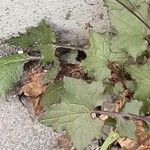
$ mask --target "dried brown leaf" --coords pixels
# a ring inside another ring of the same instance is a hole
[[[115,100],[114,107],[114,111],[117,112],[124,107],[124,106],[126,102],[126,98],[127,92],[126,89],[123,93],[122,92],[116,101]]]
[[[39,114],[41,112],[42,108],[40,104],[40,96],[46,91],[47,87],[47,85],[43,84],[42,81],[45,74],[42,70],[42,68],[35,68],[31,70],[28,74],[26,80],[19,93],[22,94],[22,93],[26,96],[28,100],[32,102],[33,106],[33,107],[35,114]]]
[[[136,121],[136,125],[137,127],[136,131],[137,141],[138,145],[137,143],[137,150],[149,150],[150,148],[150,132],[145,132],[143,125],[144,127],[144,123],[141,121]]]
[[[71,142],[68,138],[67,135],[63,135],[65,134],[61,135],[57,138],[57,139],[59,147],[63,149],[64,150],[71,150],[72,146]]]
[[[83,68],[78,64],[64,64],[66,65],[62,65],[61,68],[61,69],[56,78],[57,80],[61,80],[65,77],[64,76],[72,77],[78,79],[83,79],[85,74]]]
[[[119,138],[117,141],[120,145],[122,149],[126,149],[129,150],[137,143],[135,141],[128,138]]]

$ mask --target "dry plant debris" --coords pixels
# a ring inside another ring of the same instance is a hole
[[[65,150],[71,150],[73,146],[67,136],[68,135],[63,135],[65,134],[58,136],[57,139],[59,147]]]
[[[29,72],[28,73],[28,74],[26,78],[26,80],[24,84],[21,88],[19,94],[20,92],[20,96],[23,93],[27,98],[27,99],[33,103],[33,107],[36,115],[37,114],[38,114],[41,109],[40,100],[41,95],[46,91],[47,87],[47,85],[43,84],[43,81],[42,83],[45,73],[42,69],[43,68],[35,68],[33,69]]]

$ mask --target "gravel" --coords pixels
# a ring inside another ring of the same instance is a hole
[[[25,107],[23,107],[21,103],[20,103],[15,95],[11,95],[6,99],[9,101],[0,103],[0,150],[55,150],[59,149],[58,146],[57,141],[56,139],[58,135],[50,128],[38,123],[37,121],[33,121]]]
[[[18,32],[21,33],[25,32],[25,28],[27,27],[34,26],[43,19],[45,19],[47,23],[48,23],[54,27],[55,31],[60,33],[62,38],[61,40],[70,42],[74,44],[74,45],[79,44],[83,44],[88,37],[88,30],[84,28],[86,28],[86,24],[90,23],[93,28],[94,32],[95,31],[103,32],[109,29],[109,21],[106,7],[103,7],[104,3],[103,4],[103,0],[0,0],[0,38],[4,38],[3,37],[7,38],[13,35],[18,35]]]
[[[0,57],[3,57],[11,54],[12,53],[16,53],[20,50],[22,49],[18,48],[15,47],[11,46],[10,46],[6,43],[5,42],[5,38],[1,39],[0,40]]]

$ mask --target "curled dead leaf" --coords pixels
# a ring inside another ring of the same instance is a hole
[[[43,72],[41,66],[40,68],[35,68],[30,71],[27,76],[26,80],[24,84],[21,88],[19,93],[22,94],[24,94],[27,98],[28,100],[32,102],[33,106],[33,107],[35,114],[39,114],[40,110],[42,110],[40,103],[40,96],[46,91],[47,87],[47,85],[43,84],[42,81],[45,74],[44,70]]]

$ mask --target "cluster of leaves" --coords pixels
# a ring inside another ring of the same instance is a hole
[[[39,61],[43,64],[54,62],[51,68],[51,71],[47,73],[47,75],[45,79],[47,83],[47,77],[51,78],[55,77],[59,69],[58,60],[56,56],[55,58],[55,50],[54,52],[55,46],[52,44],[55,42],[56,38],[54,33],[52,29],[43,21],[42,20],[37,27],[32,27],[25,29],[28,31],[24,34],[20,34],[19,36],[10,38],[6,42],[12,45],[23,48],[23,50],[28,51],[30,51],[28,53],[18,54],[20,53],[16,54],[10,55],[6,57],[2,57],[0,60],[1,72],[1,77],[0,75],[1,80],[0,91],[0,95],[1,97],[5,97],[8,91],[13,89],[14,85],[15,84],[19,81],[23,73],[23,70],[24,64],[30,61],[37,60],[41,60]],[[33,56],[29,54],[35,51],[36,51],[41,53],[41,57]]]
[[[37,27],[31,27],[26,29],[26,33],[25,34],[21,34],[17,37],[13,37],[7,40],[9,41],[6,41],[12,45],[18,46],[25,49],[30,48],[34,49],[36,51],[40,51],[40,52],[42,55],[42,61],[45,63],[49,62],[49,61],[54,59],[54,48],[53,44],[56,40],[53,30],[43,21],[42,22],[41,21]]]
[[[149,0],[104,0],[109,9],[108,13],[109,15],[113,32],[102,34],[91,32],[89,41],[90,45],[89,49],[86,52],[87,58],[81,62],[76,60],[78,53],[72,50],[65,55],[59,57],[59,60],[65,60],[68,64],[77,65],[84,69],[90,80],[77,79],[70,77],[64,77],[63,80],[57,80],[60,69],[58,58],[55,54],[55,50],[54,43],[56,38],[52,30],[45,22],[41,22],[37,27],[28,28],[26,33],[19,36],[10,38],[7,42],[10,44],[18,46],[26,49],[30,48],[36,51],[40,51],[42,57],[40,59],[43,65],[50,63],[51,65],[43,81],[43,84],[48,84],[48,88],[46,92],[41,98],[41,102],[46,111],[43,117],[39,118],[40,122],[52,127],[58,131],[67,130],[69,136],[77,149],[82,150],[89,145],[94,138],[100,138],[102,135],[103,126],[106,124],[110,126],[110,119],[115,120],[113,126],[117,131],[115,141],[118,137],[118,133],[122,137],[127,137],[132,139],[136,139],[136,127],[135,120],[142,120],[149,125],[150,119],[144,115],[150,115],[150,88],[150,64],[149,60],[150,56],[148,36],[150,32],[150,26],[148,22],[150,13],[150,4]],[[12,89],[14,84],[18,81],[22,73],[24,63],[30,60],[38,59],[36,57],[30,56],[27,54],[16,54],[0,59],[1,72],[0,79],[0,95],[3,97],[8,90]],[[112,108],[110,109],[103,104],[109,101],[109,104],[115,105],[115,99],[111,99],[110,97],[116,97],[117,100],[123,101],[123,103],[119,109]],[[102,118],[103,115],[107,116],[107,119]],[[106,140],[108,146],[111,142]],[[143,22],[143,17],[147,22]],[[141,12],[143,16],[141,18]],[[114,137],[111,134],[110,137]]]

